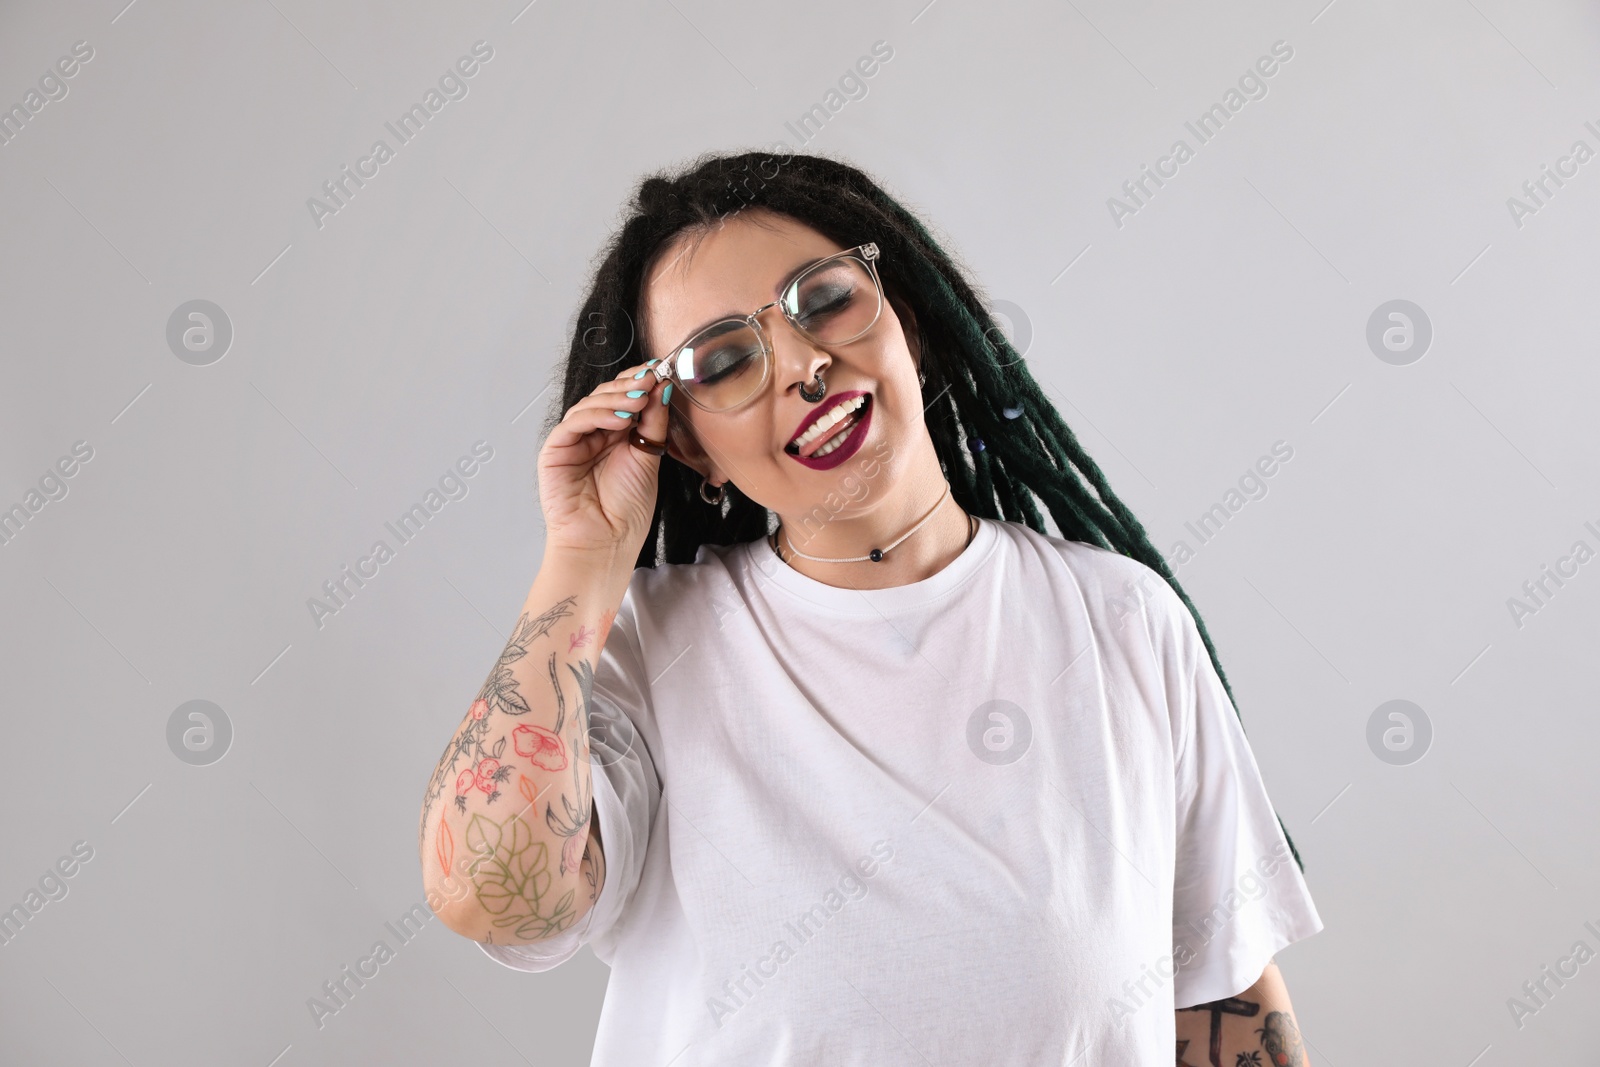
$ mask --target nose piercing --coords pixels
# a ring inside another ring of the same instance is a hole
[[[817,386],[816,393],[809,392],[804,384],[800,388],[800,394],[808,402],[815,403],[821,400],[826,392],[827,387],[820,370],[815,373],[814,380]]]

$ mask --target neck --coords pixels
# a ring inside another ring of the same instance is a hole
[[[822,583],[842,588],[873,589],[907,585],[933,576],[955,559],[966,548],[973,527],[968,515],[945,490],[943,473],[936,470],[937,480],[917,479],[921,491],[901,494],[860,515],[838,516],[818,527],[780,516],[781,525],[777,535],[777,550],[787,566]],[[925,517],[927,521],[883,556],[882,561],[822,562],[805,558],[795,551],[829,559],[860,556],[893,543]]]

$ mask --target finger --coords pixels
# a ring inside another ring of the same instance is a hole
[[[652,359],[623,369],[614,377],[613,381],[623,381],[630,380],[642,381],[653,377],[652,370],[659,361]]]
[[[645,437],[653,441],[664,442],[668,440],[669,413],[670,405],[680,405],[685,402],[678,397],[679,387],[669,380],[661,383],[650,391],[637,417],[639,432]]]
[[[579,401],[550,433],[545,447],[562,455],[563,462],[574,462],[591,457],[616,439],[619,431],[625,431],[633,419],[618,417],[613,409],[603,404]]]
[[[648,373],[644,378],[635,380],[631,375],[625,378],[615,379],[601,384],[578,403],[599,402],[611,403],[615,406],[630,406],[619,402],[639,400],[658,386],[658,379]]]
[[[640,379],[631,374],[596,388],[590,396],[596,403],[614,403],[616,409],[638,412],[648,408],[650,401],[658,396],[665,385],[664,381],[651,372],[651,368],[643,367],[644,376]]]
[[[648,371],[648,365],[642,364],[602,384],[570,408],[545,445],[554,451],[563,463],[584,463],[625,437],[621,435],[634,424],[640,412],[647,410],[661,390],[661,381]],[[633,375],[645,370],[644,377],[635,380]],[[654,432],[665,435],[664,424]]]
[[[598,390],[578,402],[572,410],[577,411],[597,411],[614,416],[616,420],[602,425],[621,426],[630,426],[630,420],[647,407],[651,400],[652,388],[644,381],[640,381],[635,388],[624,389],[620,384],[614,388]]]

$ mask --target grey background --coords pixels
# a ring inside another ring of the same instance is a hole
[[[1272,797],[1300,848],[1327,930],[1279,957],[1317,1064],[1505,1064],[1590,1054],[1600,1036],[1600,963],[1589,963],[1519,1030],[1506,1002],[1600,923],[1595,642],[1600,615],[1600,561],[1590,561],[1519,628],[1506,601],[1600,523],[1593,312],[1600,161],[1590,161],[1519,228],[1506,202],[1600,123],[1600,11],[1579,2],[1039,3],[575,4],[115,1],[9,4],[0,13],[0,103],[10,107],[79,39],[96,55],[0,154],[1,506],[10,508],[80,439],[95,454],[0,552],[5,708],[0,908],[11,908],[80,839],[95,855],[0,953],[0,1061],[22,1064],[586,1063],[608,972],[590,953],[546,975],[515,975],[433,922],[319,1030],[305,1003],[422,898],[414,825],[423,782],[513,623],[539,561],[538,426],[591,260],[638,175],[704,150],[772,145],[845,154],[927,216],[990,292],[1020,309],[1034,372],[1164,551],[1280,439],[1294,456],[1178,574],[1211,626]],[[481,38],[495,58],[322,229],[304,205]],[[481,439],[495,454],[427,527],[319,629],[306,604]],[[1280,39],[1295,57],[1120,229],[1105,205]],[[1394,298],[1422,306],[1435,334],[1423,359],[1394,367],[1366,346],[1368,315]],[[194,367],[167,348],[168,316],[196,298],[224,308],[235,334],[224,359]],[[1434,733],[1425,759],[1394,767],[1367,748],[1368,716],[1395,698],[1424,708]],[[194,767],[167,749],[168,717],[198,698],[222,707],[234,731],[225,759]],[[786,129],[881,39],[895,55],[807,146]]]

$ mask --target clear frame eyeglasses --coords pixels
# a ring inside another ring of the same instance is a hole
[[[798,332],[827,348],[854,341],[868,332],[879,318],[884,298],[874,261],[880,256],[877,244],[869,242],[805,265],[784,287],[778,299],[745,316],[722,319],[702,329],[657,361],[651,368],[659,380],[671,379],[695,406],[714,413],[732,410],[757,394],[771,377],[774,357],[771,340],[758,318],[775,305]]]

